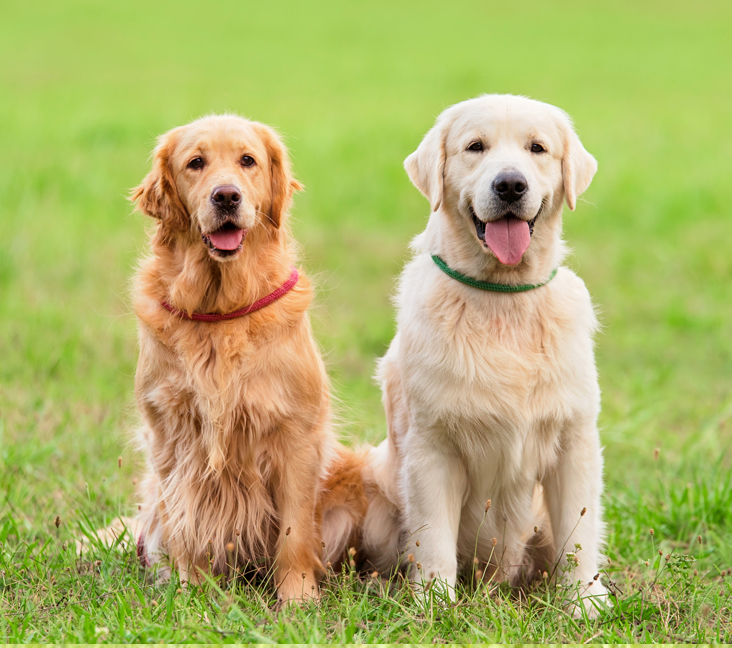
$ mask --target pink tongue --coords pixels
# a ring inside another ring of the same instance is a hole
[[[220,230],[208,235],[213,245],[220,250],[236,250],[240,244],[243,238],[244,230],[240,229],[229,229],[225,230]]]
[[[499,262],[505,265],[515,265],[519,263],[530,243],[531,238],[528,222],[510,216],[486,223],[485,236],[485,242],[498,258]]]

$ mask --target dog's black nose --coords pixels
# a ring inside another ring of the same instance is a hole
[[[238,188],[232,185],[223,185],[214,189],[211,198],[215,205],[225,210],[229,211],[235,209],[239,204],[241,200],[241,193]]]
[[[522,198],[528,188],[528,184],[524,175],[519,172],[513,171],[500,173],[495,179],[493,185],[493,189],[500,199],[506,202],[511,203],[516,202]]]

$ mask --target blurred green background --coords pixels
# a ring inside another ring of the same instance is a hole
[[[596,343],[604,406],[601,422],[610,502],[643,485],[649,474],[685,480],[706,475],[729,446],[732,409],[732,231],[730,220],[732,60],[730,2],[521,2],[312,2],[43,2],[3,2],[0,23],[0,465],[4,514],[11,513],[18,526],[11,535],[34,537],[59,515],[71,525],[83,514],[98,522],[132,506],[132,480],[139,460],[128,440],[136,421],[132,389],[137,350],[135,324],[128,298],[129,279],[146,241],[147,219],[132,213],[125,195],[146,174],[155,135],[202,115],[227,110],[271,124],[286,136],[298,178],[307,186],[294,202],[293,227],[303,251],[303,262],[319,286],[313,322],[331,372],[345,439],[378,441],[385,433],[379,393],[370,376],[395,331],[389,296],[408,253],[407,242],[425,227],[429,206],[407,179],[401,165],[445,106],[482,93],[516,93],[556,104],[572,115],[585,146],[599,160],[599,172],[575,213],[565,213],[565,235],[574,252],[568,262],[587,282],[605,326]]]

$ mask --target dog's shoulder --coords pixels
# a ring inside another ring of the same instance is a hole
[[[573,271],[566,267],[560,267],[555,278],[547,286],[547,301],[552,307],[547,309],[556,319],[564,323],[568,327],[576,331],[578,328],[593,336],[600,326],[596,310],[589,291],[584,281]]]

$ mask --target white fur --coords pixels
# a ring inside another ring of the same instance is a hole
[[[601,404],[592,344],[597,322],[588,291],[581,279],[564,266],[546,286],[526,292],[506,294],[475,289],[453,279],[437,268],[430,255],[438,254],[453,268],[473,278],[508,284],[540,283],[559,265],[566,251],[560,237],[563,199],[573,208],[577,196],[588,187],[597,163],[582,147],[566,114],[553,106],[515,96],[485,96],[448,108],[405,165],[411,178],[435,208],[425,231],[413,242],[414,256],[401,275],[397,297],[398,331],[378,370],[387,417],[388,437],[372,454],[364,476],[374,492],[365,523],[364,548],[374,566],[382,571],[404,564],[404,555],[414,554],[410,575],[417,584],[440,578],[453,592],[457,577],[478,558],[498,580],[531,578],[558,560],[560,573],[566,565],[566,554],[580,544],[579,564],[570,575],[586,596],[607,594],[602,584],[592,580],[600,566],[603,529],[601,505],[602,459],[596,422]],[[529,247],[518,266],[505,266],[478,240],[468,206],[490,219],[490,182],[496,173],[506,169],[520,170],[528,180],[527,211],[541,209]],[[537,525],[547,546],[547,566],[526,549]],[[480,156],[465,149],[477,137],[486,144]],[[534,155],[529,146],[540,139],[548,152]]]

